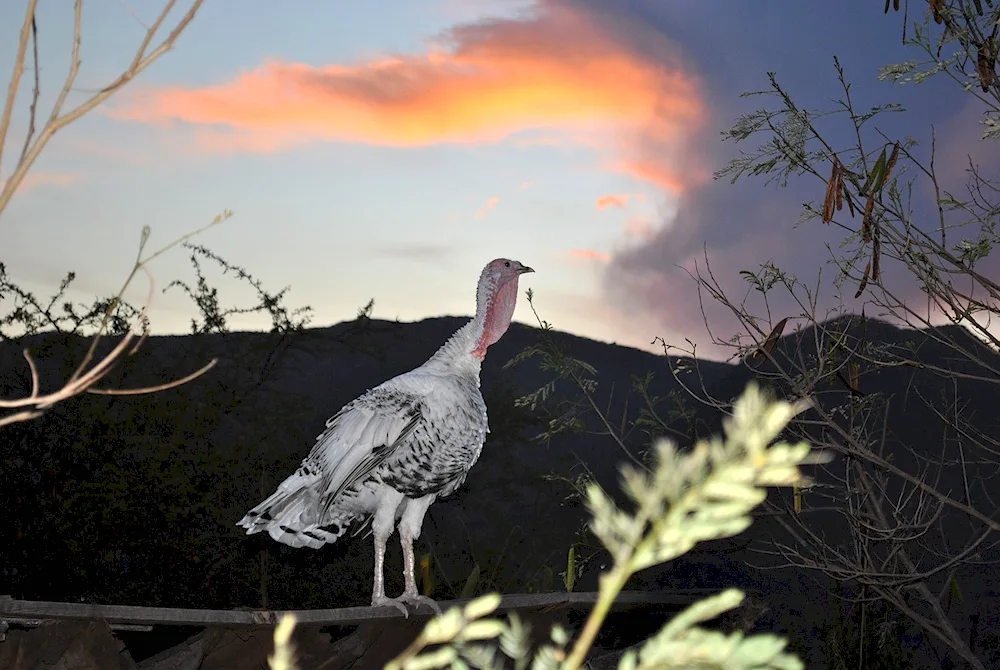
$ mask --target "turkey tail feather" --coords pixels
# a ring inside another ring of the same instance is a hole
[[[236,525],[247,529],[247,534],[254,534],[266,530],[274,540],[297,548],[302,546],[318,549],[326,544],[333,543],[346,532],[353,519],[346,516],[333,515],[326,524],[321,524],[315,513],[315,494],[308,486],[296,486],[295,478],[300,478],[297,473],[280,485],[277,491],[249,511]]]

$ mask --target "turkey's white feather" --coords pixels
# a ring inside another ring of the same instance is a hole
[[[516,298],[516,276],[503,286],[498,277],[512,264],[499,258],[484,269],[477,294],[477,315],[455,333],[423,365],[378,385],[348,404],[333,416],[298,469],[278,486],[274,493],[248,512],[237,524],[251,534],[266,530],[273,539],[291,546],[318,548],[339,538],[355,520],[367,523],[376,512],[402,517],[410,500],[423,500],[419,518],[415,515],[416,533],[426,507],[437,497],[451,495],[463,482],[480,455],[488,429],[486,406],[479,388],[481,361],[487,347],[506,331]],[[495,299],[499,310],[489,312]]]

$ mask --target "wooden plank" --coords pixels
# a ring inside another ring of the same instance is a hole
[[[165,625],[240,627],[274,626],[281,619],[282,611],[258,610],[218,610],[183,608],[167,608],[17,600],[0,595],[0,619],[13,623],[32,624],[50,620],[102,620],[112,625],[142,626]],[[292,610],[300,624],[325,625],[347,625],[379,620],[402,619],[402,613],[390,607],[359,606],[333,609]],[[499,611],[547,609],[588,609],[597,601],[597,592],[574,593],[515,594],[503,596]],[[645,605],[682,607],[717,591],[708,589],[662,592],[622,592],[612,609],[624,609]],[[442,610],[466,604],[468,599],[438,602]],[[419,619],[429,618],[433,613],[429,608],[422,607],[410,616]]]
[[[41,620],[36,618],[30,618],[12,617],[0,615],[0,632],[4,631],[3,624],[14,625],[19,627],[30,628],[37,627],[46,622],[56,621],[52,619]],[[146,624],[118,623],[108,623],[108,627],[113,631],[146,632],[151,632],[154,625]]]

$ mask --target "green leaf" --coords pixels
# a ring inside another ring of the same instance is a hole
[[[494,619],[480,619],[469,623],[459,632],[455,639],[459,641],[469,641],[493,639],[502,634],[506,628],[506,624],[500,620]]]
[[[738,667],[746,667],[750,668],[769,665],[772,660],[782,652],[786,645],[785,641],[773,635],[767,634],[760,634],[747,639],[740,644],[727,660],[728,664]]]
[[[766,490],[735,482],[717,479],[713,479],[706,483],[703,488],[704,497],[730,501],[738,501],[754,507],[764,501],[767,495]]]
[[[566,571],[564,579],[564,584],[567,592],[572,592],[575,585],[576,573],[576,549],[575,545],[571,545],[568,550]]]
[[[475,563],[463,586],[460,597],[462,599],[472,598],[476,591],[481,571],[479,564]]]
[[[463,622],[463,612],[456,607],[453,607],[444,613],[430,620],[423,631],[422,636],[427,644],[439,644],[453,639],[460,629]],[[465,606],[467,609],[476,605],[480,601],[474,601]]]
[[[699,517],[692,525],[691,529],[686,533],[696,541],[703,541],[735,536],[745,531],[752,524],[752,519],[748,516],[742,516],[738,518],[714,522],[708,521]]]
[[[956,578],[952,577],[950,581],[949,588],[950,592],[949,599],[953,598],[957,600],[958,602],[963,603],[964,601],[959,585]]]
[[[569,641],[569,633],[559,624],[557,623],[553,625],[551,632],[551,638],[554,643],[560,646],[565,646]]]
[[[699,623],[705,622],[737,607],[743,602],[745,595],[741,590],[730,588],[714,596],[708,597],[688,607],[676,616],[657,634],[656,638],[670,639]]]
[[[865,187],[865,195],[872,194],[875,190],[880,189],[885,176],[886,161],[887,161],[886,147],[884,146],[882,151],[873,168]]]
[[[698,522],[712,522],[727,521],[745,515],[752,508],[747,503],[739,501],[729,501],[727,502],[714,502],[708,505],[701,507],[696,511],[694,519]]]
[[[494,612],[502,601],[502,597],[496,593],[488,593],[466,604],[463,613],[464,617],[468,620],[475,620]]]
[[[414,657],[404,662],[403,667],[406,670],[432,670],[452,666],[454,662],[458,659],[458,652],[454,647],[446,646],[431,652]]]

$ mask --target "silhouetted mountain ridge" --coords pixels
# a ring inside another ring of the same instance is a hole
[[[348,537],[320,551],[291,549],[260,536],[247,537],[233,524],[297,466],[332,413],[364,391],[425,361],[468,317],[439,317],[408,324],[363,318],[289,336],[249,333],[150,337],[129,363],[108,377],[106,387],[135,387],[176,378],[218,357],[217,368],[186,386],[151,396],[116,398],[89,396],[65,401],[35,421],[0,430],[0,443],[8,457],[8,485],[0,493],[0,507],[8,511],[0,553],[0,592],[26,598],[158,605],[308,607],[366,603],[371,583],[371,538]],[[587,518],[568,481],[588,470],[605,486],[614,487],[624,455],[594,415],[585,417],[585,433],[557,435],[546,443],[527,439],[545,429],[535,414],[513,408],[514,398],[548,383],[553,375],[532,358],[504,370],[503,365],[543,335],[537,328],[516,323],[488,353],[481,376],[494,431],[463,489],[432,507],[419,544],[421,553],[432,555],[431,576],[438,597],[457,596],[478,563],[478,591],[495,587],[507,592],[561,589],[568,550]],[[861,393],[889,397],[886,447],[903,467],[920,467],[909,447],[932,454],[948,435],[920,398],[953,395],[977,430],[996,435],[998,395],[995,384],[969,379],[953,380],[910,365],[881,369],[861,359],[857,378]],[[773,610],[761,627],[784,628],[801,621],[811,601],[805,593],[813,577],[797,571],[759,572],[745,564],[781,562],[748,550],[781,529],[764,517],[741,537],[702,546],[685,559],[638,575],[633,586],[651,588],[716,587],[734,583],[761,592]],[[673,379],[665,356],[549,330],[550,342],[598,369],[596,399],[616,425],[633,426],[643,404],[631,388],[633,379],[654,372],[649,391],[660,397],[685,399],[690,416],[670,424],[680,435],[703,436],[720,428],[721,412],[692,400]],[[921,364],[956,370],[970,369],[925,332],[900,329],[877,319],[852,317],[823,323],[823,331],[846,333],[847,349],[908,353]],[[27,345],[37,356],[45,389],[66,377],[87,346],[84,338],[43,335],[0,344],[0,391],[4,397],[25,395],[28,375],[19,349]],[[699,360],[700,382],[716,399],[734,399],[753,377],[770,386],[770,369]],[[813,329],[785,334],[774,349],[779,362],[816,354]],[[959,327],[934,331],[969,348],[996,370],[1000,359]],[[824,408],[845,404],[852,392],[833,382],[820,391]],[[392,547],[387,565],[388,591],[402,589],[398,547]],[[577,589],[592,589],[604,558],[598,553],[584,572]],[[626,446],[637,454],[651,439],[634,430]],[[576,391],[566,379],[557,384],[552,400],[568,399]],[[991,577],[978,584],[962,582],[964,593],[991,591]],[[954,493],[964,484],[949,473],[939,488]],[[827,531],[832,542],[847,541],[833,518]],[[985,488],[973,486],[972,497],[981,503]]]

